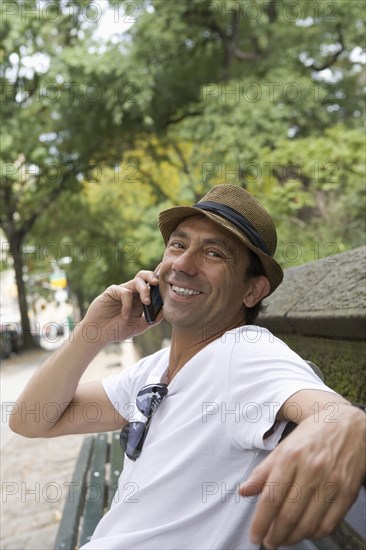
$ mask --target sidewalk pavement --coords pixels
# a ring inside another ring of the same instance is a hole
[[[1,550],[51,550],[53,546],[75,465],[84,435],[63,436],[55,439],[28,439],[14,434],[5,426],[1,433],[6,437],[2,450],[1,471]],[[9,403],[15,400],[35,368],[43,362],[51,352],[36,350],[5,361],[1,368],[2,401]],[[123,344],[113,344],[101,352],[92,362],[83,376],[83,380],[88,380],[105,377],[116,373],[139,359],[132,343],[127,342]],[[6,415],[2,415],[2,427],[6,420]]]

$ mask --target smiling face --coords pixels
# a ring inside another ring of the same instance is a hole
[[[243,304],[250,308],[263,297],[263,292],[266,292],[268,280],[264,277],[248,279],[245,275],[249,262],[248,251],[239,239],[204,216],[198,215],[183,220],[169,238],[159,271],[160,289],[164,303],[164,317],[176,329],[190,329],[197,335],[197,330],[201,331],[209,324],[213,331],[219,333],[244,324]],[[257,282],[263,278],[264,290],[260,293]]]

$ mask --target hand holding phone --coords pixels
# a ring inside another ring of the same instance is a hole
[[[155,321],[157,316],[163,305],[162,297],[161,297],[159,289],[159,285],[154,286],[150,286],[150,299],[151,301],[149,305],[143,304],[143,308],[144,314],[146,321],[150,324]]]

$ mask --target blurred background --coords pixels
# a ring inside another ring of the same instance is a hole
[[[279,231],[278,260],[285,268],[336,254],[364,243],[364,92],[365,88],[364,3],[359,1],[263,0],[219,1],[197,0],[93,0],[9,0],[2,3],[1,51],[2,137],[1,166],[1,271],[2,301],[1,312],[2,354],[39,345],[52,348],[84,313],[90,301],[108,285],[129,279],[141,268],[153,269],[161,258],[162,244],[156,221],[158,212],[168,206],[193,203],[216,183],[235,183],[254,193],[272,213]]]
[[[67,492],[66,480],[71,478],[83,435],[53,440],[27,440],[9,432],[7,422],[21,389],[39,364],[71,334],[92,300],[110,284],[126,282],[140,269],[155,269],[164,250],[157,224],[159,210],[179,204],[193,204],[215,184],[236,184],[250,190],[271,212],[278,230],[279,244],[275,258],[286,268],[314,266],[289,278],[295,284],[271,306],[275,321],[286,316],[284,305],[308,285],[303,311],[293,313],[296,319],[314,311],[340,309],[342,317],[322,331],[311,316],[299,330],[313,328],[306,338],[294,333],[305,357],[328,367],[326,381],[351,399],[365,402],[363,363],[366,351],[361,335],[365,313],[365,296],[361,270],[365,229],[365,141],[364,137],[365,45],[365,3],[357,0],[3,0],[1,7],[1,68],[0,245],[1,308],[0,324],[1,391],[3,467],[2,548],[8,550],[52,548]],[[88,368],[88,377],[104,377],[168,343],[170,328],[163,323],[133,341],[108,347]],[[329,286],[316,286],[324,271],[338,273]],[[340,265],[332,263],[341,254]]]

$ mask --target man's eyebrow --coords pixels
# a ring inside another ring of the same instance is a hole
[[[236,253],[234,247],[228,244],[225,240],[218,238],[206,238],[208,239],[203,239],[203,243],[206,244],[210,244],[218,246],[224,249],[228,252],[232,253]]]
[[[209,244],[218,246],[230,253],[234,254],[235,253],[235,249],[234,247],[229,245],[224,239],[213,237],[207,237],[209,238],[204,238],[202,241],[203,244]],[[184,231],[180,230],[176,230],[171,233],[170,238],[175,237],[187,238],[189,239],[190,238],[189,234]]]
[[[170,237],[168,238],[177,237],[188,238],[189,236],[186,232],[179,230],[174,230],[170,235]]]

